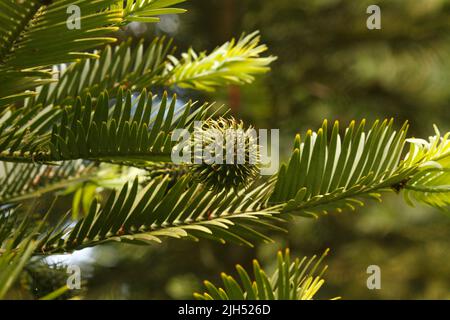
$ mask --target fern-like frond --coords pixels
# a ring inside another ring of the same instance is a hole
[[[410,204],[413,205],[412,199],[429,205],[438,208],[448,211],[450,207],[450,168],[436,168],[434,169],[426,169],[421,171],[412,177],[405,186],[404,193],[406,201]]]
[[[392,121],[376,122],[366,133],[363,121],[356,129],[353,122],[345,132],[342,143],[336,122],[328,144],[326,122],[316,135],[309,131],[303,144],[297,136],[292,158],[289,163],[279,174],[268,181],[258,180],[250,187],[237,192],[226,190],[216,192],[199,183],[190,175],[183,176],[174,182],[170,176],[152,179],[146,187],[140,190],[137,178],[132,185],[127,182],[119,192],[114,191],[103,205],[98,205],[96,198],[92,199],[87,215],[74,224],[64,221],[41,237],[36,253],[47,254],[66,252],[113,241],[141,244],[151,242],[159,242],[166,237],[195,239],[206,238],[221,241],[227,241],[250,245],[255,241],[271,241],[266,234],[267,230],[280,230],[277,223],[289,218],[290,214],[310,215],[362,205],[365,198],[378,198],[381,191],[394,189],[418,173],[423,162],[417,160],[409,164],[400,160],[405,140],[407,125],[403,126],[398,132],[393,129]],[[97,108],[92,118],[103,119],[101,108]],[[65,127],[70,128],[70,120]],[[67,143],[67,151],[72,144]]]
[[[201,300],[312,300],[325,282],[322,277],[328,266],[320,267],[322,261],[328,253],[327,249],[319,259],[315,256],[310,258],[305,257],[301,260],[297,258],[291,262],[290,252],[287,248],[284,254],[280,251],[277,255],[277,268],[270,276],[263,270],[257,260],[253,260],[253,277],[241,266],[237,264],[236,268],[240,281],[222,272],[221,276],[223,283],[223,287],[218,287],[208,281],[203,282],[207,291],[202,294],[195,293],[194,297]]]
[[[369,131],[365,131],[365,120],[357,126],[353,121],[346,130],[343,138],[339,133],[338,121],[334,124],[330,139],[328,135],[328,126],[326,120],[317,133],[310,131],[306,134],[305,141],[301,142],[300,135],[296,137],[293,154],[287,165],[282,165],[277,177],[275,189],[270,198],[270,203],[288,202],[284,211],[315,215],[319,213],[326,213],[331,210],[353,209],[357,206],[362,205],[365,198],[379,198],[379,191],[397,184],[410,175],[416,168],[416,164],[404,165],[399,162],[404,147],[407,128],[407,123],[397,132],[393,127],[393,121],[386,120],[382,122],[376,121]]]
[[[223,242],[227,241],[250,245],[252,241],[269,241],[271,240],[258,229],[273,230],[281,230],[275,222],[282,221],[275,216],[276,211],[260,208],[260,196],[266,192],[266,186],[253,188],[251,192],[243,191],[238,194],[227,189],[219,193],[213,192],[200,185],[191,183],[191,179],[187,177],[178,180],[174,186],[168,189],[169,177],[153,179],[145,188],[139,191],[137,178],[132,185],[126,183],[119,193],[113,192],[103,206],[98,205],[96,199],[92,201],[89,212],[86,217],[81,219],[73,226],[68,226],[63,223],[61,227],[55,228],[42,238],[37,250],[38,253],[48,254],[58,252],[66,252],[113,241],[141,244],[159,242],[165,237],[198,239],[207,238]]]
[[[22,99],[34,97],[36,93],[30,90],[40,85],[45,85],[53,82],[51,70],[23,70],[19,71],[13,70],[2,70],[0,64],[0,81],[2,81],[0,97],[0,107],[3,107]]]
[[[418,172],[412,176],[409,180],[404,183],[404,193],[406,201],[413,206],[413,199],[420,202],[448,211],[450,208],[450,139],[449,141],[450,132],[442,137],[438,129],[435,128],[436,135],[429,138],[429,141],[421,139],[408,139],[411,145],[410,150],[405,160],[409,162],[421,162]]]
[[[189,128],[193,121],[204,119],[208,105],[203,106],[191,113],[192,102],[187,104],[176,113],[176,95],[169,101],[165,93],[159,105],[153,107],[153,96],[144,90],[138,99],[133,111],[131,92],[128,91],[125,95],[119,92],[115,106],[110,109],[108,94],[100,95],[94,112],[92,112],[93,107],[89,95],[82,108],[80,100],[70,112],[64,111],[61,123],[53,128],[52,138],[49,144],[50,152],[45,156],[40,157],[43,161],[76,159],[78,158],[118,163],[133,164],[143,163],[154,160],[159,161],[170,161],[171,149],[177,143],[171,139],[171,132],[177,128]]]
[[[147,23],[152,22],[159,22],[159,16],[169,14],[178,14],[186,12],[186,10],[181,8],[174,8],[170,6],[172,6],[187,1],[185,0],[125,0],[123,6],[123,14],[125,21],[130,22],[143,22]],[[120,7],[123,4],[119,4]]]
[[[428,141],[424,139],[411,138],[406,140],[410,143],[410,149],[405,158],[405,164],[410,165],[416,163],[421,162],[421,167],[440,167],[438,166],[446,167],[450,167],[450,131],[443,136],[442,136],[438,128],[434,125],[435,135],[430,137]]]
[[[154,97],[144,90],[134,104],[131,92],[124,93],[120,90],[113,107],[109,106],[110,100],[106,92],[101,94],[98,98],[95,107],[90,96],[87,96],[83,104],[79,98],[73,107],[61,110],[56,108],[45,109],[40,112],[38,107],[32,108],[26,113],[4,111],[4,117],[0,119],[0,127],[3,123],[0,138],[0,159],[6,161],[35,162],[47,162],[82,159],[106,162],[111,162],[137,166],[145,166],[146,161],[170,161],[171,149],[177,142],[171,140],[171,132],[177,128],[189,129],[194,121],[205,119],[208,108],[206,104],[195,110],[191,110],[191,101],[176,111],[176,99],[175,95],[170,101],[165,93],[158,105],[153,105]],[[48,130],[51,125],[53,130]],[[51,117],[46,114],[51,113]]]
[[[254,75],[266,73],[269,69],[269,64],[277,58],[271,56],[267,57],[261,57],[260,55],[267,50],[266,46],[259,43],[260,39],[258,31],[248,35],[243,35],[238,41],[232,40],[217,48],[208,54],[206,52],[196,53],[192,48],[187,52],[182,54],[182,58],[179,59],[173,56],[169,56],[170,63],[166,66],[165,77],[166,77],[165,84],[169,86],[174,85],[185,88],[189,88],[206,91],[212,91],[219,87],[231,84],[236,84],[251,83],[254,79]]]
[[[26,89],[32,89],[44,81],[38,77],[51,78],[50,71],[43,72],[41,68],[73,61],[87,57],[98,57],[85,51],[117,40],[109,35],[118,30],[118,26],[133,21],[141,21],[152,22],[157,21],[157,15],[172,13],[179,13],[184,10],[167,7],[183,1],[153,0],[127,1],[120,0],[99,0],[95,1],[83,0],[74,2],[67,0],[54,0],[46,4],[39,0],[29,0],[21,2],[10,0],[1,0],[0,31],[0,82],[8,85],[0,87],[0,104],[4,105],[17,94]],[[80,25],[68,28],[72,20]],[[71,6],[77,11],[71,11]],[[78,13],[80,16],[71,16]]]
[[[146,174],[150,179],[163,176],[168,176],[172,182],[176,182],[180,178],[192,172],[192,166],[188,165],[180,164],[176,164],[169,162],[152,162],[154,163],[149,163],[145,165]]]
[[[39,106],[33,106],[32,108],[22,109],[7,108],[0,113],[0,160],[5,161],[25,161],[32,162],[34,156],[44,150],[50,137],[50,131],[55,122],[57,122],[61,114],[60,110],[47,107],[43,109]]]
[[[108,46],[99,53],[100,59],[88,58],[82,59],[67,66],[63,65],[55,67],[58,72],[57,82],[44,85],[37,89],[38,93],[31,103],[47,105],[62,106],[72,104],[77,96],[84,100],[87,94],[95,96],[106,90],[114,98],[120,88],[140,91],[145,88],[149,89],[154,85],[159,83],[165,64],[167,55],[173,53],[172,40],[167,41],[163,38],[155,38],[145,50],[143,42],[132,48],[131,41],[126,41],[115,47]]]
[[[45,193],[67,188],[75,184],[87,181],[95,177],[96,167],[92,164],[86,164],[81,161],[70,161],[54,166],[37,164],[5,163],[0,173],[0,205],[8,203],[13,203],[40,196]]]
[[[87,1],[78,1],[76,5],[80,10],[80,28],[69,29],[66,22],[70,16],[67,11],[72,2],[65,0],[56,0],[45,6],[42,1],[30,0],[23,3],[9,0],[2,0],[8,9],[7,15],[15,17],[18,23],[13,32],[16,36],[8,39],[7,47],[2,56],[1,61],[4,68],[11,67],[18,70],[51,65],[74,60],[87,56],[83,51],[102,44],[115,41],[115,38],[107,38],[103,37],[118,28],[113,26],[122,21],[122,13],[118,10],[108,10],[110,6],[114,4],[117,0]],[[105,27],[109,25],[114,27]]]
[[[50,83],[38,88],[38,95],[33,101],[43,104],[64,105],[72,103],[75,97],[79,96],[83,99],[87,93],[96,96],[106,89],[114,98],[119,88],[134,90],[149,89],[153,86],[168,87],[176,85],[209,91],[220,85],[249,83],[253,81],[253,76],[268,71],[268,65],[275,59],[271,57],[259,57],[267,48],[263,45],[259,45],[259,38],[254,34],[241,39],[235,45],[234,40],[225,44],[207,56],[204,52],[199,56],[191,49],[186,53],[180,54],[183,58],[179,61],[174,55],[174,48],[171,40],[167,41],[163,38],[156,38],[145,50],[142,42],[134,48],[129,40],[115,47],[108,46],[100,52],[95,53],[100,55],[100,59],[88,58],[82,59],[66,67],[65,65],[55,67],[59,74],[55,83]]]
[[[9,80],[8,85],[0,88],[0,97],[5,97],[17,93],[14,80],[21,81],[36,67],[43,67],[64,62],[72,61],[87,56],[83,51],[96,46],[115,41],[114,38],[104,37],[109,33],[118,29],[113,25],[122,21],[122,12],[107,9],[117,1],[112,0],[96,1],[82,1],[76,2],[81,12],[80,22],[83,26],[79,29],[69,30],[66,23],[69,17],[67,10],[72,2],[64,0],[56,0],[45,6],[41,0],[29,0],[22,2],[7,0],[1,0],[2,14],[0,18],[0,39],[0,82],[5,83]],[[28,80],[30,88],[34,85]],[[58,40],[54,36],[58,34]],[[15,80],[13,76],[18,76]],[[21,74],[24,69],[25,73]]]
[[[3,247],[3,243],[9,238],[13,237],[13,231],[17,224],[18,219],[17,216],[13,215],[14,208],[6,206],[1,206],[0,209],[0,247]]]

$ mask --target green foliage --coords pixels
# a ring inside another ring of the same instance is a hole
[[[171,139],[171,131],[177,128],[189,128],[193,122],[204,119],[207,108],[206,104],[191,114],[191,101],[186,105],[181,112],[175,112],[176,96],[169,102],[166,94],[164,94],[159,106],[153,107],[153,95],[143,90],[139,98],[133,116],[131,112],[132,104],[130,91],[125,94],[119,93],[114,108],[109,108],[109,99],[107,93],[100,95],[94,112],[89,95],[83,106],[79,99],[74,108],[69,112],[63,112],[60,126],[54,126],[49,144],[50,152],[46,155],[42,155],[42,160],[64,160],[80,158],[94,160],[138,164],[147,161],[169,161],[172,148],[175,143]]]
[[[100,58],[85,58],[69,65],[62,65],[55,67],[59,72],[57,82],[50,83],[38,88],[38,95],[30,101],[34,104],[72,105],[77,96],[84,100],[88,94],[97,98],[105,89],[112,96],[116,96],[120,88],[140,91],[145,88],[149,89],[153,86],[160,84],[163,70],[166,63],[166,56],[174,51],[171,40],[163,38],[155,38],[145,49],[143,41],[133,48],[130,39],[116,46],[107,46],[97,54]]]
[[[267,49],[265,45],[259,44],[259,36],[255,33],[240,39],[236,44],[234,40],[208,54],[204,52],[199,56],[191,49],[187,52],[181,54],[180,60],[175,57],[175,49],[172,44],[172,40],[167,40],[163,37],[154,39],[145,50],[143,41],[133,47],[130,40],[123,42],[117,46],[108,45],[101,51],[96,53],[100,58],[84,58],[68,66],[62,65],[55,67],[59,72],[58,81],[49,83],[39,88],[37,97],[31,100],[35,104],[71,105],[78,96],[84,99],[87,94],[98,96],[102,91],[107,90],[111,97],[115,97],[120,88],[134,90],[150,89],[156,86],[169,86],[191,87],[195,89],[211,91],[215,88],[229,84],[241,84],[254,82],[254,75],[268,72],[268,65],[275,59],[271,57],[260,57]]]
[[[124,5],[121,3],[117,4],[116,7],[123,10],[123,15],[126,22],[158,22],[159,20],[158,16],[170,14],[178,14],[186,12],[186,9],[176,8],[169,7],[183,2],[187,0],[140,0],[136,1],[128,0],[124,0]]]
[[[449,132],[445,136],[441,137],[439,130],[435,127],[436,135],[429,138],[429,141],[418,139],[410,139],[411,145],[411,149],[407,157],[411,162],[418,158],[422,158],[422,163],[418,172],[407,181],[404,186],[405,190],[404,195],[407,202],[413,205],[412,199],[449,212],[450,208],[450,149]]]
[[[0,17],[0,66],[2,87],[0,91],[0,103],[8,102],[15,95],[24,96],[20,93],[45,82],[51,81],[51,73],[43,68],[45,67],[67,62],[75,61],[80,58],[97,56],[86,52],[88,49],[115,41],[115,38],[107,36],[113,32],[118,30],[118,26],[130,21],[143,20],[150,22],[157,22],[156,15],[171,13],[181,10],[166,8],[181,1],[156,0],[150,1],[126,1],[127,6],[123,7],[123,1],[113,0],[91,1],[85,0],[75,3],[80,8],[81,16],[79,21],[83,28],[68,30],[66,23],[68,18],[67,9],[72,3],[66,0],[56,0],[46,5],[37,0],[32,0],[21,3],[10,0],[3,0],[1,4],[3,13]],[[54,35],[58,35],[58,41],[55,41]]]
[[[326,142],[326,123],[317,133],[308,132],[309,141],[302,145],[299,138],[296,139],[295,150],[288,166],[288,175],[281,169],[279,174],[268,180],[258,179],[248,188],[238,192],[227,189],[211,191],[208,183],[200,184],[189,173],[170,186],[171,177],[154,178],[140,192],[137,178],[131,187],[127,182],[117,195],[114,190],[104,205],[98,205],[96,198],[92,199],[88,214],[72,227],[67,227],[62,221],[59,227],[51,229],[39,245],[38,251],[45,254],[70,251],[110,241],[119,241],[135,243],[160,242],[162,237],[187,238],[209,238],[223,242],[228,241],[249,245],[258,240],[271,241],[265,234],[270,229],[280,229],[277,223],[289,218],[290,214],[313,216],[333,210],[354,209],[355,205],[363,205],[365,199],[379,199],[382,191],[388,191],[421,173],[421,166],[430,160],[442,157],[442,153],[432,148],[420,155],[407,155],[404,160],[398,159],[403,150],[406,124],[397,133],[392,127],[392,121],[376,122],[366,133],[363,122],[353,133],[353,124],[347,129],[341,146],[336,123],[328,146]],[[305,158],[298,151],[309,154],[307,143],[311,143],[311,136],[322,150],[313,146],[309,159],[316,167],[321,167],[322,174],[312,169],[315,175],[324,176],[325,182],[316,186],[315,193],[308,195],[308,181],[321,182],[316,178],[309,180],[309,174],[299,176],[307,178],[299,182],[298,170],[311,167],[294,163]],[[292,186],[292,191],[281,190],[286,185]],[[296,170],[291,169],[294,165],[298,166]],[[381,145],[380,141],[388,141]],[[324,153],[331,157],[323,157]]]
[[[4,171],[0,180],[0,203],[6,203],[19,202],[28,199],[42,196],[44,194],[60,189],[68,188],[72,185],[91,180],[95,177],[95,166],[92,164],[85,165],[80,161],[69,161],[57,166],[42,165],[40,164],[5,163]]]
[[[392,120],[377,121],[367,130],[363,121],[358,125],[352,121],[342,136],[337,121],[329,135],[327,122],[316,132],[308,131],[303,141],[297,135],[291,157],[276,175],[266,179],[257,175],[258,165],[247,163],[253,157],[259,158],[259,154],[250,152],[251,139],[245,140],[246,164],[232,165],[171,163],[171,153],[177,141],[171,141],[175,129],[187,129],[195,134],[194,122],[205,121],[199,131],[211,128],[222,134],[228,129],[245,129],[243,122],[224,115],[217,121],[209,103],[197,107],[190,101],[179,109],[175,94],[170,100],[165,92],[160,99],[148,92],[154,87],[178,87],[209,92],[229,84],[238,85],[251,83],[256,75],[266,73],[275,57],[262,55],[267,49],[256,32],[228,42],[209,53],[196,53],[192,48],[176,59],[171,41],[156,39],[145,48],[143,41],[133,48],[131,40],[116,46],[107,45],[116,40],[112,33],[130,22],[156,22],[159,15],[181,13],[185,10],[173,7],[183,0],[152,0],[130,1],[105,0],[76,2],[81,10],[81,29],[68,30],[66,26],[68,0],[56,0],[46,5],[36,0],[21,3],[10,0],[0,0],[0,107],[0,160],[4,164],[0,177],[0,298],[4,298],[33,256],[68,252],[109,242],[120,242],[137,244],[160,243],[166,238],[205,239],[249,245],[259,241],[269,242],[271,231],[284,231],[283,224],[294,215],[311,216],[363,205],[366,199],[379,199],[382,191],[404,191],[406,197],[440,208],[449,206],[450,157],[448,133],[441,138],[439,132],[428,141],[407,138],[407,123],[396,131]],[[278,270],[270,277],[254,262],[254,282],[241,266],[237,268],[242,284],[223,274],[225,290],[208,283],[204,298],[275,299],[311,299],[322,284],[321,272],[316,273],[320,260],[312,267],[314,259],[290,262],[289,252],[278,254]],[[42,209],[34,204],[56,192],[75,193],[71,212],[53,202],[51,208]],[[66,289],[58,285],[46,286],[44,299],[62,297]],[[102,169],[118,174],[117,181],[100,183]],[[81,183],[94,183],[84,196]],[[406,143],[411,145],[409,153],[404,155]],[[213,140],[213,136],[206,136],[206,143]],[[131,168],[146,169],[136,173]],[[49,70],[60,71],[59,77]],[[105,47],[93,53],[88,50]],[[99,188],[106,197],[98,196]]]
[[[373,198],[377,200],[380,196],[378,191],[393,185],[407,177],[416,167],[415,163],[406,166],[399,162],[404,145],[407,128],[406,124],[397,132],[393,127],[393,121],[384,120],[383,122],[376,121],[369,130],[365,132],[365,120],[358,125],[353,122],[346,129],[343,138],[339,133],[339,124],[335,121],[330,138],[328,134],[328,125],[326,120],[317,133],[308,130],[303,144],[298,134],[295,141],[293,153],[287,165],[282,165],[279,172],[274,192],[269,201],[275,203],[289,201],[284,210],[289,211],[298,211],[309,214],[324,213],[334,210],[340,211],[344,208],[354,209],[356,206],[363,205],[364,198]]]
[[[146,161],[169,161],[172,147],[176,143],[171,141],[170,132],[176,128],[189,128],[194,121],[199,121],[205,118],[207,104],[191,113],[191,101],[179,112],[175,112],[176,96],[169,102],[165,93],[159,105],[153,107],[153,95],[143,90],[138,100],[136,110],[132,114],[132,105],[131,92],[119,92],[114,108],[109,108],[109,98],[107,92],[101,94],[97,99],[95,107],[89,94],[83,103],[79,98],[73,107],[61,110],[57,108],[47,108],[42,110],[39,106],[31,108],[26,114],[20,109],[13,113],[5,111],[0,121],[4,132],[1,136],[0,157],[5,160],[27,162],[35,161],[42,162],[82,159],[121,163],[145,164]],[[26,122],[33,117],[32,122]],[[21,130],[15,129],[22,126]]]
[[[238,41],[232,40],[217,48],[209,54],[204,53],[196,53],[192,48],[187,52],[182,55],[182,59],[178,59],[173,56],[169,56],[170,62],[166,69],[167,81],[168,85],[176,84],[181,87],[207,91],[212,91],[216,88],[225,86],[229,84],[240,84],[251,83],[254,79],[254,75],[265,73],[270,70],[268,65],[276,59],[275,57],[260,57],[260,54],[266,51],[268,47],[259,44],[259,36],[257,31],[251,34],[241,36]]]
[[[327,249],[319,259],[315,256],[310,258],[306,257],[301,259],[297,258],[291,262],[289,249],[286,249],[284,255],[280,250],[277,255],[277,269],[269,276],[260,266],[258,260],[253,260],[253,278],[251,278],[246,270],[240,265],[236,265],[236,270],[239,276],[240,283],[231,276],[224,273],[221,274],[224,288],[218,287],[208,281],[203,282],[207,291],[202,294],[195,293],[193,297],[203,300],[312,300],[324,283],[322,277],[328,266],[321,268],[320,264],[329,251]]]
[[[223,242],[227,241],[251,245],[250,241],[271,241],[268,237],[259,232],[258,229],[271,230],[281,230],[275,223],[278,219],[272,216],[274,212],[267,209],[260,209],[258,199],[266,192],[265,187],[256,188],[251,192],[242,192],[238,194],[225,190],[218,193],[213,192],[199,185],[192,185],[189,176],[179,180],[169,189],[169,178],[154,178],[146,187],[138,192],[138,180],[133,181],[133,185],[125,184],[119,193],[113,191],[104,206],[99,206],[96,199],[93,199],[87,216],[79,220],[75,226],[69,228],[62,220],[59,226],[52,228],[40,242],[38,246],[37,252],[46,254],[58,252],[66,252],[111,241],[141,244],[160,242],[162,237],[183,238],[187,237],[191,239],[208,238]]]

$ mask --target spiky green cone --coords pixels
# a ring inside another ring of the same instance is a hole
[[[207,120],[200,126],[194,127],[194,164],[191,169],[192,174],[199,182],[216,191],[226,188],[236,191],[248,185],[259,173],[259,164],[260,160],[259,147],[255,130],[251,127],[245,128],[243,121],[237,121],[233,118],[227,119],[223,118]],[[215,162],[217,156],[221,157],[222,163]],[[201,147],[202,152],[196,152],[198,147]]]

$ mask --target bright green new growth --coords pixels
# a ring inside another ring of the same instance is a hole
[[[145,48],[143,41],[134,47],[129,40],[115,46],[111,33],[131,21],[155,22],[158,15],[180,13],[182,9],[172,8],[182,0],[152,0],[130,1],[105,0],[76,2],[82,11],[81,29],[68,32],[66,26],[66,8],[72,1],[54,0],[48,6],[37,0],[20,3],[12,0],[0,0],[0,162],[0,298],[5,298],[33,257],[73,251],[110,242],[143,244],[163,242],[167,238],[199,240],[204,239],[250,245],[259,241],[269,242],[271,233],[285,231],[285,223],[294,215],[310,217],[360,206],[370,199],[379,199],[386,191],[402,192],[408,202],[415,200],[447,211],[450,205],[450,153],[449,132],[443,136],[437,131],[429,140],[408,139],[407,124],[397,127],[392,120],[377,121],[368,127],[364,121],[351,123],[343,131],[337,122],[330,129],[327,120],[317,132],[308,131],[304,137],[296,136],[291,157],[274,176],[266,178],[256,175],[257,166],[238,167],[176,164],[171,161],[171,152],[176,142],[171,139],[175,129],[194,130],[194,121],[201,121],[223,133],[227,128],[250,127],[225,115],[217,121],[210,104],[187,103],[177,108],[177,97],[164,93],[160,98],[149,93],[155,88],[169,89],[175,86],[207,92],[225,86],[251,83],[256,75],[267,72],[274,57],[262,55],[266,50],[256,32],[228,42],[209,53],[196,53],[192,48],[178,59],[170,40],[156,39]],[[223,291],[207,284],[207,298],[311,298],[321,285],[321,276],[298,261],[290,263],[289,253],[278,255],[279,271],[270,278],[255,264],[254,281],[239,267],[242,285],[225,275]],[[36,204],[60,191],[66,194],[74,193],[73,212],[60,212],[52,206],[46,207],[47,217],[36,211]],[[95,188],[82,197],[80,192],[86,183],[103,188],[103,194]],[[65,291],[59,287],[46,298],[57,297]],[[91,51],[106,44],[102,51]],[[56,43],[53,34],[61,35]]]
[[[406,201],[413,206],[412,198],[418,202],[422,202],[434,207],[439,208],[448,213],[450,201],[450,147],[449,132],[442,137],[438,129],[435,127],[436,135],[429,138],[429,141],[418,139],[411,139],[407,140],[411,143],[411,149],[406,160],[412,162],[418,158],[423,158],[419,173],[415,175],[406,183],[404,195]]]
[[[328,266],[320,267],[322,261],[328,253],[328,248],[318,260],[316,256],[310,258],[306,257],[301,259],[297,258],[291,262],[289,249],[286,249],[284,254],[280,250],[277,255],[277,269],[269,276],[260,266],[258,260],[253,260],[253,273],[252,277],[241,265],[236,265],[236,270],[239,276],[239,281],[229,275],[222,273],[221,276],[223,283],[223,287],[218,287],[208,281],[204,281],[206,292],[202,294],[195,293],[193,297],[203,300],[312,300],[325,282],[322,277]]]
[[[173,56],[168,57],[170,61],[166,69],[167,85],[177,84],[181,87],[207,91],[212,91],[218,87],[222,87],[228,84],[243,84],[253,82],[255,74],[261,74],[269,71],[268,65],[277,59],[274,57],[260,57],[268,48],[264,45],[260,45],[259,40],[258,31],[248,35],[243,35],[238,41],[232,40],[215,49],[212,53],[208,54],[204,52],[198,54],[192,48],[179,59]]]

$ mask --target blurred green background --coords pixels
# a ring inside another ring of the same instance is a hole
[[[156,26],[133,24],[122,35],[151,39],[156,35],[166,34],[174,38],[180,51],[191,45],[197,50],[210,50],[233,37],[237,37],[243,32],[261,31],[263,42],[269,46],[269,53],[278,56],[271,73],[249,86],[227,88],[198,99],[219,102],[231,107],[233,115],[261,128],[280,128],[282,159],[287,158],[295,133],[318,128],[324,119],[339,120],[345,125],[353,119],[395,118],[399,126],[407,119],[411,124],[410,135],[427,137],[433,133],[433,124],[437,124],[442,131],[450,130],[450,0],[389,0],[383,1],[345,0],[192,0],[183,5],[190,11],[185,15],[164,17]],[[345,299],[450,299],[450,217],[434,209],[424,207],[410,208],[393,192],[385,197],[383,203],[370,203],[355,212],[332,214],[316,220],[298,219],[290,228],[288,235],[275,235],[275,244],[261,244],[249,249],[231,244],[221,245],[205,241],[198,243],[174,240],[149,247],[113,245],[90,249],[79,255],[83,257],[83,271],[90,276],[88,298],[143,299],[171,299],[192,298],[192,292],[200,290],[203,279],[218,280],[221,270],[235,275],[234,266],[238,262],[248,267],[255,256],[270,270],[277,249],[289,247],[296,256],[319,254],[331,247],[326,283],[316,298],[341,296]],[[381,7],[382,30],[366,29],[366,7],[374,3]],[[378,265],[381,269],[381,290],[369,290],[366,286],[368,265]],[[190,96],[190,92],[181,92],[182,96]]]

